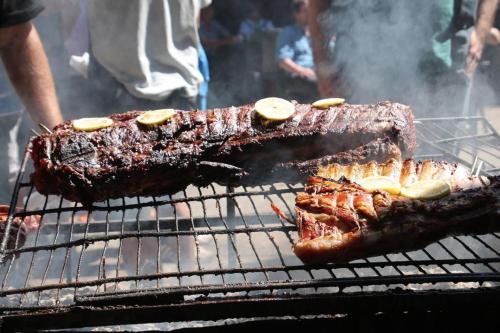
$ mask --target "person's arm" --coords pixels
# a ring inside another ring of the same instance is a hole
[[[480,60],[488,37],[493,24],[498,4],[498,0],[479,0],[478,7],[478,13],[474,28],[472,32],[469,50],[466,62],[466,70],[468,74],[473,74]]]
[[[299,65],[289,58],[284,58],[286,59],[281,59],[279,62],[279,67],[284,70],[288,72],[296,75],[305,79],[312,80],[312,81],[316,80],[316,76],[314,70]]]
[[[309,0],[308,15],[308,22],[309,30],[312,42],[312,47],[317,79],[318,89],[322,97],[329,97],[336,96],[336,90],[334,86],[334,82],[335,74],[332,69],[328,55],[328,48],[330,37],[325,35],[319,21],[319,17],[329,8],[331,0]]]
[[[289,31],[285,29],[280,32],[277,38],[276,47],[276,58],[278,63],[278,67],[289,73],[303,78],[311,80],[315,80],[316,78],[314,70],[299,65],[293,61],[294,53],[295,52],[291,45],[293,43],[289,40],[293,39],[289,35]]]
[[[29,22],[6,28],[0,28],[0,54],[11,82],[26,108],[35,123],[41,123],[51,128],[63,121],[59,106],[52,77],[47,58],[35,27]]]
[[[216,49],[223,46],[235,44],[235,39],[233,38],[229,38],[221,40],[212,40],[205,37],[200,37],[200,39],[203,45],[208,49]]]

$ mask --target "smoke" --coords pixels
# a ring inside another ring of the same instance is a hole
[[[445,114],[458,116],[461,111],[468,81],[463,71],[463,61],[451,62],[451,37],[441,33],[446,30],[451,20],[453,2],[447,5],[443,2],[402,0],[398,1],[387,1],[372,0],[368,1],[334,1],[330,9],[320,20],[321,25],[331,33],[336,33],[336,46],[331,58],[336,72],[340,74],[338,85],[342,94],[347,97],[351,103],[371,103],[383,100],[391,100],[411,105],[418,116],[426,115],[441,116]]]

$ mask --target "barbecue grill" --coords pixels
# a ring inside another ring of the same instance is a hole
[[[375,314],[394,310],[409,311],[422,308],[431,311],[458,306],[460,300],[467,299],[469,306],[491,304],[500,294],[500,234],[449,237],[417,251],[397,253],[348,262],[314,266],[301,263],[291,251],[297,227],[281,220],[271,211],[270,203],[275,202],[286,214],[293,215],[294,195],[303,188],[302,184],[272,184],[255,187],[224,188],[215,184],[205,188],[191,187],[173,196],[125,198],[98,203],[88,207],[53,196],[41,196],[29,182],[31,164],[26,152],[15,187],[6,228],[10,229],[14,217],[41,215],[40,229],[28,235],[24,245],[8,250],[6,239],[2,241],[0,275],[0,305],[2,328],[6,330],[48,329],[119,324],[211,320],[230,318],[271,317],[368,313]],[[500,173],[500,136],[485,117],[423,118],[417,120],[418,144],[417,158],[447,160],[461,163],[484,175]],[[15,206],[24,208],[22,212],[14,212]]]

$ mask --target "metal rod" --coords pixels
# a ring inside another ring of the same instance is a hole
[[[446,156],[450,156],[454,158],[455,160],[456,161],[465,165],[469,165],[469,163],[468,161],[461,158],[457,155],[452,153],[450,153],[449,149],[444,148],[433,142],[424,138],[420,138],[420,141],[424,142],[427,144],[440,151]]]
[[[162,205],[192,202],[213,199],[219,199],[232,198],[240,196],[245,196],[260,195],[284,193],[295,193],[304,190],[300,188],[295,188],[293,189],[271,190],[259,192],[251,192],[243,193],[245,192],[225,193],[190,197],[177,199],[149,201],[138,204],[126,204],[124,203],[119,205],[105,206],[94,205],[84,206],[79,205],[72,207],[51,208],[44,210],[38,210],[36,209],[25,212],[18,212],[15,216],[41,215],[62,212],[69,212],[86,211],[90,209],[93,211],[113,211],[137,209],[143,207],[153,207],[157,205]]]
[[[473,162],[471,169],[471,174],[473,174],[477,165],[478,160],[478,156],[476,155]]]
[[[21,180],[22,180],[28,159],[26,157],[28,153],[29,149],[29,144],[27,144],[25,150],[25,156],[21,165],[19,173],[18,173],[8,212],[8,216],[7,220],[5,224],[4,235],[0,245],[0,264],[4,263],[5,257],[5,253],[7,246],[14,217],[15,207],[16,209],[19,193]]]
[[[227,216],[228,220],[234,219],[236,211],[235,210],[235,204],[233,200],[228,196],[227,201]],[[227,186],[227,193],[230,194],[234,194],[234,188],[231,186]]]
[[[476,139],[488,137],[491,137],[492,133],[485,133],[487,134],[475,135],[459,136],[455,136],[451,138],[448,138],[436,140],[433,142],[438,143],[442,143],[451,142],[456,143],[459,141],[467,140],[472,139]]]
[[[430,121],[434,122],[439,121],[437,122],[441,122],[446,121],[444,122],[453,121],[462,121],[481,120],[485,120],[487,119],[483,116],[460,116],[458,117],[455,116],[451,117],[424,117],[415,119],[415,124],[417,124]]]
[[[220,249],[219,243],[217,238],[215,234],[212,233],[211,235],[215,245],[217,262],[220,269],[222,269],[223,268],[221,260]],[[203,219],[209,231],[212,231],[212,227],[208,221],[207,216],[207,209],[206,204],[203,200],[202,203]],[[221,275],[222,283],[224,284],[226,283],[224,275]],[[196,189],[198,190],[199,195],[202,195],[201,190],[200,188]]]
[[[466,88],[464,96],[464,101],[462,107],[462,117],[471,116],[471,101],[473,82],[473,76],[466,75]]]
[[[242,264],[240,255],[238,251],[234,237],[228,237],[229,242],[228,243],[227,249],[228,253],[228,262],[230,262],[235,259],[238,264],[239,268],[241,269],[243,268],[243,264]],[[221,200],[217,199],[216,204],[220,220],[221,220],[225,230],[229,230],[228,222],[227,220],[227,216],[224,218],[221,206],[220,201]],[[247,280],[245,273],[242,273],[244,282],[248,281]],[[210,186],[213,192],[215,193],[215,189],[212,183]],[[234,256],[231,254],[231,250],[233,250],[235,255]]]
[[[249,327],[244,322],[221,331],[238,330],[242,331],[269,330],[321,330],[328,326],[332,331],[345,329],[345,321],[337,316],[324,315],[326,309],[336,309],[337,313],[349,313],[350,323],[357,324],[376,313],[382,315],[382,322],[387,326],[387,320],[394,320],[391,314],[398,310],[407,309],[401,317],[396,314],[396,318],[404,318],[406,326],[422,327],[422,319],[440,319],[439,323],[446,323],[446,327],[455,330],[467,326],[469,318],[481,318],[480,327],[494,327],[497,310],[494,306],[498,298],[499,292],[493,289],[479,288],[477,291],[450,290],[437,293],[433,290],[416,292],[405,290],[394,292],[389,291],[376,293],[368,297],[360,293],[334,295],[323,293],[312,295],[286,295],[247,297],[214,297],[210,299],[200,298],[188,303],[172,303],[177,297],[156,295],[152,297],[145,295],[125,295],[120,302],[124,301],[118,306],[106,306],[106,299],[102,302],[95,301],[81,306],[48,311],[37,308],[26,307],[24,313],[29,312],[29,317],[15,310],[3,317],[2,327],[6,331],[28,331],[62,329],[67,330],[89,326],[91,319],[94,326],[103,326],[116,325],[118,319],[122,325],[160,322],[201,321],[210,321],[231,318],[251,318]],[[192,327],[182,331],[191,332],[198,331],[200,328]],[[389,327],[400,327],[392,325],[389,323]]]
[[[388,275],[381,277],[366,276],[319,280],[287,281],[273,281],[268,283],[258,282],[242,286],[242,284],[226,285],[184,286],[179,289],[190,289],[192,294],[200,294],[216,292],[231,292],[245,290],[264,290],[285,288],[291,288],[347,286],[355,286],[387,284],[416,283],[457,282],[478,282],[483,281],[500,282],[500,273],[455,273],[451,274],[431,274],[425,275],[419,274],[415,275],[411,274],[405,275],[403,281],[401,276]],[[17,294],[24,294],[35,291],[55,289],[59,290],[67,288],[77,288],[100,285],[105,283],[133,281],[140,280],[154,280],[160,277],[169,277],[194,275],[198,276],[208,274],[218,274],[222,273],[226,274],[248,272],[261,272],[261,268],[248,268],[246,269],[234,269],[214,270],[196,271],[179,273],[178,272],[145,275],[137,276],[121,276],[105,279],[56,284],[49,284],[42,286],[25,287],[16,289],[7,289],[0,291],[0,297]],[[270,267],[264,269],[269,272],[276,271],[290,270],[290,267],[282,267],[278,268]],[[324,269],[324,265],[317,268]],[[404,263],[408,266],[408,261]],[[175,292],[175,288],[171,289]],[[297,267],[294,269],[301,269]]]
[[[481,160],[478,164],[478,165],[474,173],[474,176],[478,176],[480,173],[484,162]]]
[[[485,124],[491,134],[484,138],[471,137],[469,140],[461,140],[460,150],[475,157],[479,149],[481,152],[489,155],[494,158],[497,158],[500,154],[498,150],[500,138],[497,132],[492,130],[491,124],[485,119],[481,119],[481,124]],[[425,126],[420,127],[420,132],[423,130],[427,133],[419,135],[419,140],[424,142],[431,141],[433,136],[436,140],[440,140],[444,137],[449,138],[453,138],[457,136],[457,133],[469,134],[466,130],[459,128],[458,124],[454,124],[451,120],[448,125],[453,125],[453,127],[448,130],[443,126],[445,124],[439,125],[436,121],[431,121]],[[443,145],[445,150],[450,151],[456,148],[458,145],[451,145],[452,140],[449,145]],[[447,154],[458,159],[457,152]],[[472,150],[465,149],[470,146]],[[490,139],[487,141],[484,139]],[[486,147],[491,149],[485,149]]]
[[[348,286],[354,283],[361,286],[366,285],[392,284],[399,283],[399,277],[389,276],[383,277],[365,277],[330,279],[318,279],[315,281],[274,281],[267,284],[265,289],[296,288],[342,286]],[[168,288],[157,290],[150,290],[150,296],[169,295],[187,295],[211,293],[224,292],[229,291],[234,292],[243,291],[262,290],[262,283],[249,283],[247,284],[219,285],[191,286]],[[455,279],[467,281],[475,281],[473,275],[465,273],[461,276],[452,278],[447,274],[436,274],[430,275],[414,274],[406,276],[408,283],[420,283],[429,281],[438,282],[451,282],[456,281]],[[82,305],[86,303],[92,304],[101,300],[110,300],[118,295],[110,294],[111,295],[89,296],[77,297],[75,300],[78,305]],[[484,274],[478,274],[483,281],[500,281],[500,274],[482,273]],[[120,293],[120,295],[144,295],[144,292],[131,291],[131,292]]]
[[[41,123],[38,124],[41,129],[45,131],[49,134],[52,134],[53,133],[52,130],[51,131],[48,127]]]

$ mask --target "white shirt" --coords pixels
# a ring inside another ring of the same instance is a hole
[[[89,26],[92,52],[101,65],[105,67],[133,96],[153,100],[161,100],[167,98],[174,90],[184,89],[187,96],[197,96],[198,86],[204,80],[198,68],[198,51],[199,41],[197,21],[200,9],[210,4],[211,0],[91,0],[89,4]]]

